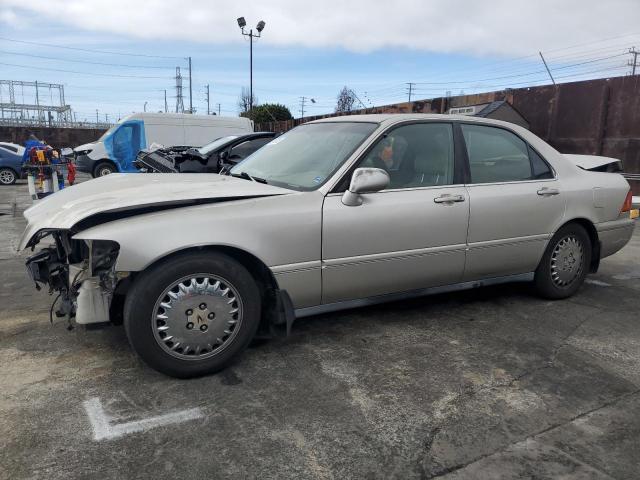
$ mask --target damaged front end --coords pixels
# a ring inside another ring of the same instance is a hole
[[[184,146],[174,146],[172,147],[158,149],[150,151],[146,150],[142,150],[137,156],[134,162],[134,166],[142,172],[151,173],[182,173],[186,172],[199,173],[218,173],[220,170],[220,165],[214,161],[214,165],[209,165],[209,157],[200,153],[197,148]]]
[[[37,253],[29,257],[26,262],[27,271],[39,291],[44,286],[48,286],[50,295],[57,294],[50,310],[50,320],[53,321],[54,310],[56,317],[66,317],[71,324],[72,320],[79,324],[89,324],[104,323],[110,321],[110,312],[120,277],[116,273],[114,269],[120,246],[116,242],[101,240],[73,240],[70,230],[46,230],[40,232],[32,238],[27,246],[33,249],[40,241],[49,243]]]

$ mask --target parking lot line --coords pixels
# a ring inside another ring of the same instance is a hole
[[[205,415],[200,408],[194,408],[177,411],[166,414],[118,424],[114,424],[111,417],[106,413],[99,398],[93,397],[83,403],[86,412],[93,430],[93,439],[96,441],[109,440],[133,433],[144,431],[154,428],[201,418]]]

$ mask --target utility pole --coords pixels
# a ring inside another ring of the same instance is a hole
[[[165,88],[164,93],[164,110],[166,114],[168,111],[167,96],[167,92]]]
[[[100,123],[99,122],[99,112],[97,108],[96,110],[96,124]]]
[[[108,114],[105,113],[105,123],[109,124],[107,123],[109,123],[108,118]]]
[[[207,110],[207,115],[210,115],[210,87],[208,83],[206,86],[206,92]]]
[[[220,116],[221,108],[221,104],[219,103],[217,104],[218,108],[218,116]]]
[[[192,62],[191,57],[188,57],[189,77],[189,113],[193,114],[192,97]]]
[[[301,118],[304,118],[304,109],[306,98],[307,97],[304,96],[300,97],[301,105]]]
[[[409,82],[407,82],[408,88],[408,101],[410,104],[411,100],[412,93],[413,87],[414,84],[415,86],[415,83]]]
[[[632,66],[632,70],[631,74],[632,76],[636,74],[636,67],[638,66],[637,59],[639,52],[634,48],[636,47],[633,47],[629,49],[629,54],[633,55],[633,61],[628,61],[628,66]]]
[[[261,20],[257,23],[256,29],[258,33],[254,34],[251,28],[247,34],[244,28],[246,24],[244,17],[239,17],[237,20],[238,25],[241,29],[242,35],[249,38],[250,48],[250,91],[249,108],[249,112],[251,112],[253,105],[253,97],[252,62],[253,55],[252,51],[254,38],[256,39],[261,37],[261,33],[265,26],[265,22]]]
[[[539,54],[549,75],[554,86],[556,85],[556,83],[546,62],[540,50],[539,53]]]

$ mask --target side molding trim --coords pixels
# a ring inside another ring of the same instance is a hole
[[[368,306],[393,301],[464,290],[499,284],[517,282],[531,282],[534,278],[534,271],[529,273],[504,276],[440,286],[433,287],[405,292],[388,294],[365,298],[332,303],[297,309],[294,312],[296,318],[300,318],[347,309]]]

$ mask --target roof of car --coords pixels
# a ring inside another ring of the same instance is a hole
[[[345,115],[333,117],[329,117],[313,121],[308,123],[341,122],[370,122],[391,124],[404,121],[419,120],[434,120],[449,121],[453,120],[458,121],[487,123],[499,125],[513,125],[503,121],[465,115],[447,114],[431,114],[413,113],[409,114],[391,113],[383,114],[369,114]]]

